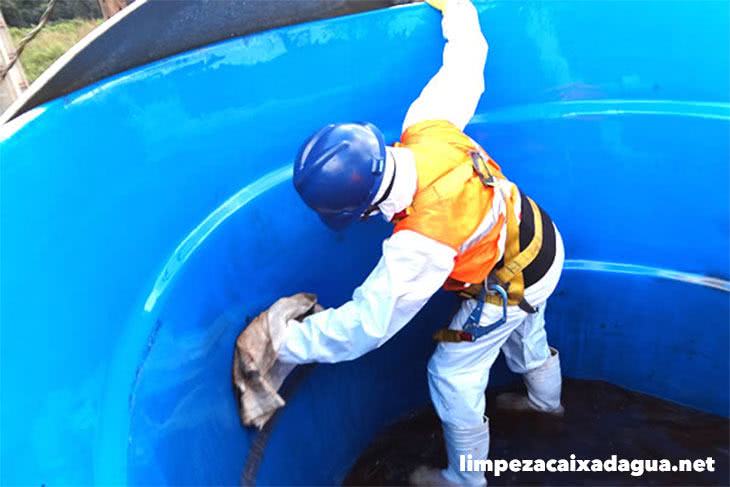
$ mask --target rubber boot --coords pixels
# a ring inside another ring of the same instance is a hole
[[[481,471],[469,472],[460,470],[460,466],[467,467],[467,460],[486,460],[489,448],[489,432],[488,419],[483,424],[470,428],[455,428],[447,424],[443,424],[444,435],[448,460],[448,467],[443,470],[422,466],[415,470],[410,477],[411,484],[418,486],[468,486],[481,487],[486,486],[485,473]]]
[[[515,393],[505,393],[498,396],[496,402],[497,408],[521,411],[537,411],[560,416],[565,412],[560,400],[562,384],[559,354],[557,350],[550,347],[551,356],[539,367],[529,371],[522,376],[528,392],[527,396]]]

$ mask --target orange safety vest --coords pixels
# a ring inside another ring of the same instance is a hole
[[[473,284],[482,284],[493,271],[496,280],[508,287],[509,303],[523,305],[524,284],[521,272],[536,256],[542,243],[542,229],[539,208],[528,198],[524,199],[532,206],[535,217],[535,230],[532,242],[520,252],[519,223],[513,207],[521,194],[514,184],[508,183],[500,168],[481,147],[452,123],[442,120],[418,122],[403,133],[397,146],[409,148],[414,154],[418,181],[416,193],[404,216],[396,221],[394,231],[411,230],[451,247],[457,252],[454,268],[444,287],[448,290],[461,291]],[[467,249],[462,251],[461,247],[474,233],[492,206],[495,191],[502,191],[507,207],[506,215],[501,215],[494,226]],[[507,229],[504,258],[504,265],[495,271],[495,266],[500,260],[498,243],[500,232],[506,223]],[[478,158],[484,170],[477,172],[474,157]],[[495,179],[490,183],[483,180],[485,172]]]

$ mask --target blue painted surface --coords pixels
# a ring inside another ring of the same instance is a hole
[[[370,120],[394,140],[406,108],[440,64],[439,16],[421,4],[286,28],[224,42],[133,70],[33,110],[0,131],[0,256],[1,484],[237,484],[252,436],[239,426],[229,380],[233,341],[246,321],[281,295],[309,289],[327,305],[342,303],[375,263],[388,225],[372,222],[342,234],[330,233],[298,199],[289,181],[289,165],[302,138],[331,121]],[[547,209],[562,231],[570,263],[548,309],[549,333],[561,351],[566,375],[602,379],[715,413],[728,415],[729,237],[730,40],[726,1],[477,2],[490,45],[486,91],[470,132],[521,186]],[[409,327],[378,351],[351,363],[316,367],[279,417],[257,477],[262,484],[316,484],[337,482],[377,430],[414,407],[427,403],[425,364],[432,349],[429,332],[445,323],[454,301],[439,294]],[[501,366],[493,372],[493,384],[512,380]]]

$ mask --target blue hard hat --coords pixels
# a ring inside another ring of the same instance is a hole
[[[293,183],[296,189],[306,204],[317,212],[325,224],[336,230],[342,229],[364,215],[371,206],[381,184],[385,168],[386,148],[383,135],[377,127],[368,123],[345,123],[327,125],[309,138],[303,145],[294,163]]]

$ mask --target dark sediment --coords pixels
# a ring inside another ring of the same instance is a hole
[[[564,383],[563,400],[566,410],[563,418],[534,413],[520,413],[498,410],[493,407],[495,393],[488,393],[488,411],[491,433],[490,459],[569,459],[572,453],[579,459],[608,459],[613,455],[627,459],[669,459],[676,465],[680,459],[705,459],[711,456],[715,461],[715,472],[645,472],[641,477],[635,477],[626,472],[537,472],[503,473],[499,478],[487,472],[489,486],[506,485],[730,485],[729,449],[730,439],[730,421],[726,418],[704,413],[639,393],[628,391],[604,382],[567,379]],[[446,466],[446,456],[440,424],[432,408],[413,413],[379,434],[354,465],[344,481],[344,485],[408,485],[408,475],[419,465]]]

